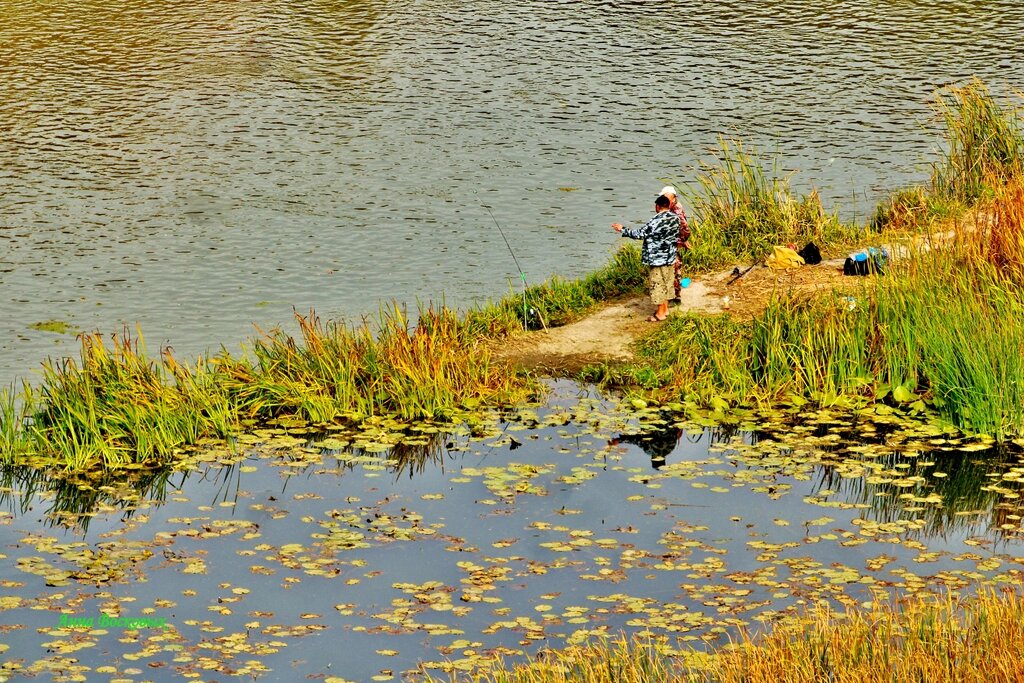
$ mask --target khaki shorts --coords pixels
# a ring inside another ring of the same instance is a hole
[[[650,267],[649,276],[649,288],[651,301],[654,305],[659,306],[663,303],[671,299],[675,296],[674,287],[674,266],[671,264],[664,266],[654,266]]]

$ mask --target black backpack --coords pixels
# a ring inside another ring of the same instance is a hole
[[[798,255],[804,259],[804,263],[808,265],[816,265],[822,261],[821,253],[817,246],[812,242],[810,242],[799,251]]]

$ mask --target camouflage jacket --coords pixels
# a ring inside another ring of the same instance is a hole
[[[677,243],[680,233],[680,219],[675,213],[666,210],[658,213],[645,224],[637,228],[622,227],[621,235],[624,237],[643,240],[641,253],[643,263],[650,266],[659,266],[672,265],[675,261],[677,254]]]

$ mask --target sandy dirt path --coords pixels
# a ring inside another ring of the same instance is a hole
[[[517,367],[545,374],[572,373],[590,364],[606,362],[624,362],[633,359],[632,343],[659,324],[646,321],[654,309],[647,296],[636,296],[606,304],[580,320],[565,326],[532,332],[510,340],[504,340],[493,350],[496,356]],[[775,271],[757,264],[735,281],[733,268],[693,279],[691,285],[681,291],[681,300],[670,305],[670,316],[690,313],[713,314],[727,311],[738,318],[749,318],[761,311],[774,293],[860,287],[864,279],[842,276],[843,259],[833,259],[814,266],[805,266],[787,271]],[[748,266],[738,266],[742,273]]]

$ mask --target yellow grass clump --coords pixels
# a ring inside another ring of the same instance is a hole
[[[669,653],[664,642],[622,638],[543,654],[532,661],[510,668],[503,664],[467,679],[477,683],[758,683],[888,683],[892,682],[963,683],[1010,683],[1024,680],[1024,601],[1019,593],[984,591],[973,598],[911,598],[901,605],[875,604],[865,610],[853,609],[838,613],[821,606],[792,621],[780,622],[765,636],[742,632],[737,641],[714,652]]]

